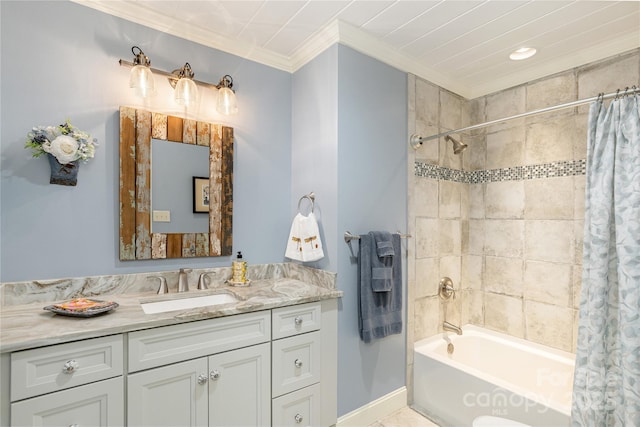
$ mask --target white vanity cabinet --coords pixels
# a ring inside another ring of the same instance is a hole
[[[135,426],[269,426],[271,422],[270,402],[270,358],[271,320],[269,311],[257,312],[133,332],[129,334],[128,411],[128,425]]]
[[[330,300],[280,308],[272,310],[273,333],[272,350],[272,425],[277,427],[286,426],[328,426],[336,423],[335,400],[336,354],[335,343],[331,343],[330,335],[335,342],[335,305]]]
[[[58,426],[63,425],[120,426],[124,424],[123,372],[123,335],[110,336],[15,352],[11,354],[10,370],[11,426]]]
[[[124,332],[120,334],[6,353],[0,356],[0,373],[3,379],[0,389],[0,425],[23,426],[204,426],[300,426],[327,427],[337,424],[337,299],[322,301]]]

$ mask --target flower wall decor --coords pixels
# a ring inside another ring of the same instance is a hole
[[[51,170],[50,184],[54,184],[72,186],[76,185],[79,166],[79,161],[88,162],[95,154],[95,150],[98,145],[97,140],[74,126],[68,120],[63,124],[56,126],[41,126],[35,127],[28,133],[25,148],[30,148],[34,158],[47,154]]]

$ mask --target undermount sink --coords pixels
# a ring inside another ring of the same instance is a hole
[[[233,303],[239,301],[236,297],[227,293],[181,298],[161,301],[140,303],[145,314],[152,314],[203,307],[214,306]]]

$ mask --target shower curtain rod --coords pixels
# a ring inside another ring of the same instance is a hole
[[[504,118],[494,120],[449,131],[426,137],[421,137],[415,134],[410,137],[411,146],[415,149],[419,148],[423,142],[454,134],[477,129],[504,122],[515,119],[544,113],[561,109],[573,107],[594,101],[608,99],[614,97],[621,97],[634,94],[640,94],[640,88],[634,85],[632,88],[627,87],[623,92],[619,89],[615,92],[607,94],[602,93],[594,97],[589,98],[539,109],[528,112],[518,114]]]

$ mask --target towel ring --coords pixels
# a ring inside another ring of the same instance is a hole
[[[301,213],[300,210],[301,204],[304,199],[308,199],[310,201],[311,205],[311,212],[314,212],[314,206],[315,196],[314,192],[312,192],[308,194],[303,196],[299,199],[298,206],[298,212]]]

